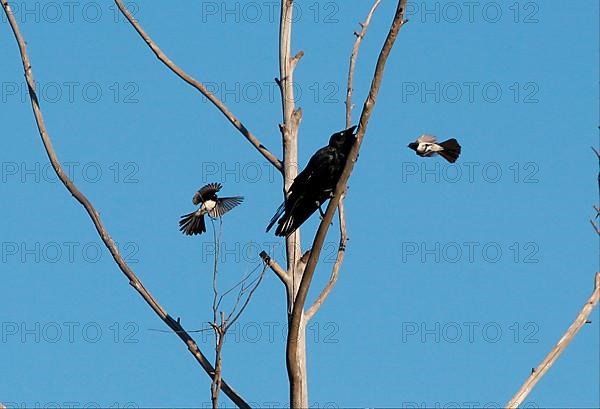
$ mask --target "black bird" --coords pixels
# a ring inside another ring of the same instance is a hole
[[[200,234],[206,231],[204,216],[206,213],[212,218],[220,217],[227,212],[242,202],[244,198],[240,196],[221,198],[217,198],[217,193],[223,186],[219,183],[211,183],[204,186],[196,192],[192,200],[193,205],[197,205],[201,204],[200,208],[193,212],[182,216],[179,222],[180,227],[180,231],[187,235],[193,235]]]
[[[298,228],[319,208],[322,216],[321,205],[333,195],[337,183],[343,171],[349,153],[356,138],[354,132],[356,125],[350,128],[332,135],[328,145],[318,150],[310,159],[304,170],[297,175],[290,188],[286,200],[280,206],[267,227],[268,232],[277,220],[278,225],[275,232],[276,236],[289,236]]]
[[[425,157],[429,157],[438,154],[451,163],[454,163],[458,158],[461,152],[461,147],[456,139],[453,138],[436,144],[436,137],[431,135],[423,134],[414,142],[409,144],[408,147],[414,150],[418,156]]]

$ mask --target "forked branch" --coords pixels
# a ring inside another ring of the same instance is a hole
[[[329,226],[341,198],[345,191],[347,182],[354,166],[380,87],[386,63],[399,31],[404,23],[405,8],[407,0],[399,0],[392,24],[378,59],[368,97],[363,108],[356,139],[351,150],[342,174],[336,186],[335,193],[329,203],[324,217],[320,224],[313,243],[310,254],[298,291],[291,315],[288,333],[287,354],[287,366],[291,382],[292,394],[296,393],[301,387],[301,381],[298,377],[297,365],[295,352],[299,341],[299,332],[304,310],[304,306],[308,292]]]
[[[338,215],[340,231],[340,239],[336,259],[333,266],[330,278],[327,284],[310,308],[306,311],[306,321],[310,320],[325,301],[333,289],[338,279],[341,266],[343,262],[346,249],[346,245],[348,240],[344,208],[343,198],[341,198],[338,207]],[[365,36],[371,21],[373,15],[382,0],[376,0],[369,12],[364,22],[360,23],[361,31],[354,33],[356,37],[350,58],[348,74],[346,100],[345,104],[346,108],[346,119],[345,128],[351,127],[353,106],[352,102],[354,75],[356,63],[361,42]]]
[[[144,30],[121,0],[114,0],[117,6],[121,12],[161,62],[165,64],[170,70],[187,83],[196,89],[202,94],[214,105],[219,109],[228,120],[263,156],[281,172],[283,172],[283,163],[265,147],[254,134],[251,133],[244,125],[227,107],[218,97],[211,92],[199,81],[188,74],[167,57],[164,53]]]
[[[215,252],[213,267],[213,302],[212,306],[213,314],[213,320],[209,323],[212,328],[215,335],[215,356],[214,373],[211,384],[211,400],[213,409],[218,408],[219,397],[219,393],[222,387],[223,366],[222,351],[227,332],[232,325],[237,321],[248,305],[255,292],[262,281],[267,265],[264,263],[261,273],[257,278],[250,280],[251,276],[260,266],[256,268],[243,277],[238,283],[221,295],[219,294],[218,283],[219,261],[222,235],[223,231],[223,223],[221,218],[219,218],[219,230],[216,229],[214,219],[211,219]],[[229,314],[225,318],[225,313],[219,309],[225,296],[232,292],[235,288],[239,288],[235,302]]]
[[[10,6],[8,0],[1,0],[2,6],[19,47],[21,58],[33,111],[36,123],[46,152],[53,168],[60,180],[66,188],[85,209],[92,221],[100,237],[120,269],[132,285],[152,309],[165,323],[187,345],[188,349],[209,376],[214,377],[214,369],[196,343],[181,325],[179,321],[172,318],[149,292],[124,260],[113,240],[106,229],[97,211],[84,194],[80,192],[71,179],[67,176],[54,150],[51,139],[47,131],[37,95],[30,60],[26,48],[26,44]],[[251,407],[224,381],[221,386],[224,393],[240,408],[247,408]]]

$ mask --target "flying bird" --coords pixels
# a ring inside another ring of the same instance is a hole
[[[317,209],[323,214],[321,206],[326,200],[332,197],[337,183],[343,171],[349,153],[356,138],[354,132],[356,125],[343,131],[335,133],[331,136],[328,145],[318,150],[310,159],[304,170],[297,175],[289,189],[287,198],[278,209],[267,227],[268,232],[277,220],[278,225],[275,232],[277,236],[287,237],[303,224]]]
[[[414,150],[418,156],[425,157],[429,157],[438,154],[451,163],[454,163],[458,158],[461,152],[461,147],[456,139],[449,139],[443,142],[437,143],[435,136],[424,134],[419,137],[415,142],[409,144],[408,147]]]
[[[217,193],[223,186],[219,183],[211,183],[204,186],[197,191],[192,200],[192,204],[201,206],[196,211],[182,216],[179,222],[180,227],[180,231],[187,235],[193,235],[200,234],[206,231],[204,216],[206,213],[212,218],[217,218],[222,216],[227,212],[241,203],[245,199],[241,196],[218,198]]]

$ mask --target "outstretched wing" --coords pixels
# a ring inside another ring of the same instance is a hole
[[[214,196],[223,186],[219,183],[211,183],[206,185],[199,189],[194,196],[192,200],[193,204],[196,205]]]
[[[211,217],[215,218],[223,216],[224,214],[243,202],[244,198],[241,196],[232,197],[222,198],[218,199],[216,205],[213,209],[208,212]]]
[[[419,143],[436,143],[436,137],[432,135],[424,134],[417,139],[418,144]]]

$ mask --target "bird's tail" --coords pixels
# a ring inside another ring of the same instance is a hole
[[[266,231],[268,232],[277,221],[278,225],[275,232],[275,236],[286,237],[295,231],[306,218],[302,218],[301,222],[296,216],[295,213],[296,206],[288,199],[287,205],[286,207],[286,202],[282,203],[270,221]]]
[[[280,205],[275,214],[270,221],[269,224],[266,229],[266,232],[268,232],[272,227],[278,219],[284,213],[285,207],[285,202]]]
[[[443,149],[443,150],[436,152],[440,155],[448,161],[448,162],[453,163],[457,160],[461,152],[461,147],[456,139],[453,138],[440,143],[439,144]]]
[[[286,237],[293,233],[300,225],[302,223],[298,223],[295,216],[293,212],[286,212],[279,222],[276,230],[274,235],[281,237]]]
[[[179,223],[180,227],[180,231],[187,235],[197,235],[206,232],[206,228],[205,224],[204,215],[197,215],[197,211],[181,216]]]
[[[275,235],[282,237],[287,237],[296,231],[318,208],[318,204],[315,202],[308,202],[302,199],[299,199],[294,201],[285,211],[283,217],[279,220]]]

